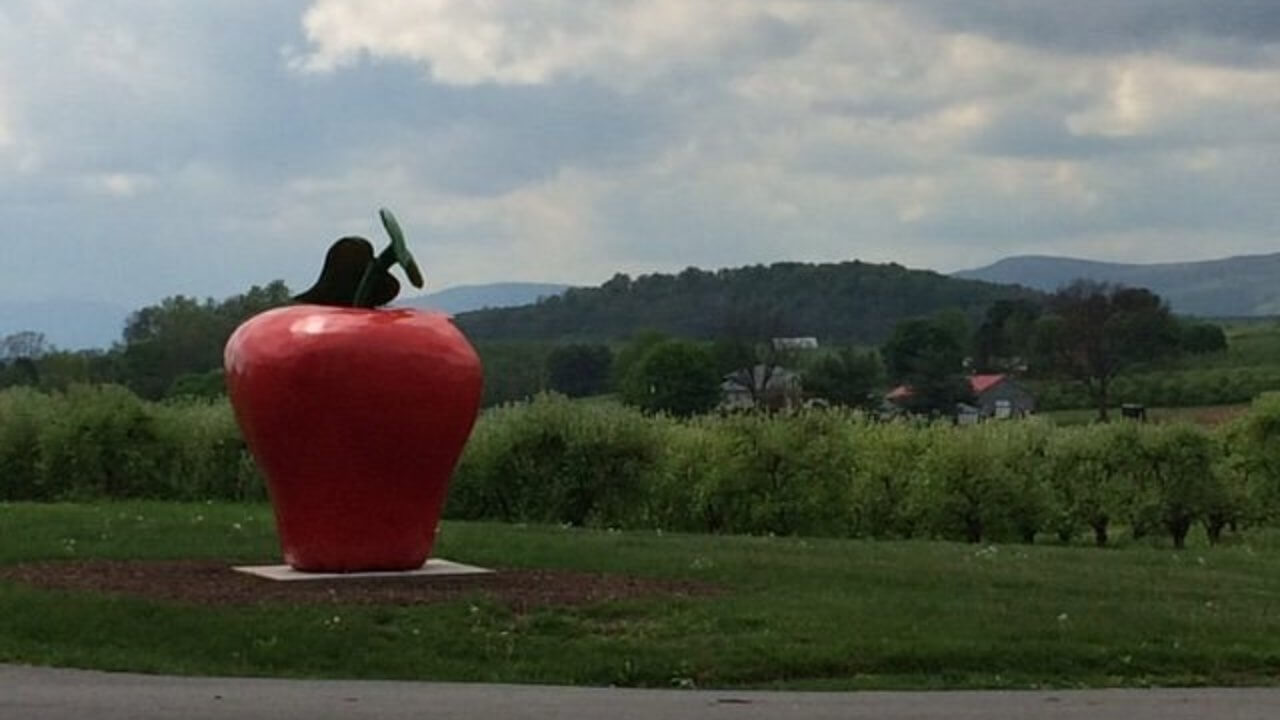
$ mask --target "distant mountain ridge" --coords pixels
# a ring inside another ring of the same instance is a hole
[[[1048,293],[1079,278],[1147,288],[1165,298],[1175,313],[1212,317],[1234,317],[1280,315],[1280,253],[1267,254],[1236,256],[1221,259],[1191,262],[1138,264],[1112,263],[1063,257],[1033,255],[1008,257],[985,267],[953,273],[953,277],[1007,284],[1018,284]]]
[[[436,292],[398,300],[396,305],[421,309],[433,309],[455,314],[488,308],[500,308],[532,304],[543,298],[561,294],[571,286],[562,284],[523,282],[498,283],[455,286]]]

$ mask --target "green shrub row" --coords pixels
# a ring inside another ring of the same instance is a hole
[[[555,395],[490,410],[482,416],[455,475],[446,514],[457,518],[708,532],[895,538],[938,537],[976,541],[1087,537],[1104,544],[1121,529],[1135,536],[1161,534],[1180,544],[1198,522],[1214,540],[1227,528],[1250,524],[1280,524],[1280,395],[1263,395],[1238,420],[1211,430],[1184,424],[1142,424],[1130,422],[1063,428],[1032,419],[966,427],[905,421],[881,422],[857,413],[835,409],[773,415],[706,416],[688,420],[653,417],[616,404],[575,402]],[[225,400],[147,403],[118,386],[83,387],[49,395],[16,388],[0,393],[0,501],[147,497],[167,499],[261,499],[266,495]]]
[[[0,392],[0,500],[54,500],[108,498],[202,499],[255,500],[265,497],[262,481],[245,447],[226,401],[185,400],[166,403],[145,402],[122,386],[73,386],[64,392],[46,394],[19,387]]]
[[[1087,537],[1102,545],[1121,527],[1134,536],[1162,534],[1180,546],[1196,522],[1215,540],[1227,527],[1280,522],[1280,396],[1266,395],[1242,418],[1213,430],[1187,424],[1143,424],[1127,422],[1060,429],[1041,421],[994,422],[972,427],[876,420],[841,410],[814,410],[791,415],[708,416],[686,421],[647,417],[622,407],[580,404],[548,395],[486,415],[456,472],[448,512],[452,517],[706,532],[763,533],[866,537],[938,537],[973,541]]]

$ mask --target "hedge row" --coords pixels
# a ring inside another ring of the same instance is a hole
[[[1102,543],[1121,527],[1134,534],[1164,533],[1180,545],[1193,525],[1201,522],[1213,540],[1228,526],[1280,523],[1280,395],[1263,395],[1241,418],[1212,430],[1189,425],[1132,423],[1056,428],[1042,421],[993,422],[974,427],[902,422],[885,423],[840,410],[818,410],[788,415],[709,416],[687,421],[648,416],[618,405],[576,402],[551,395],[489,411],[481,418],[456,474],[446,513],[457,518],[708,532],[876,537],[943,537],[977,541],[1089,536]],[[49,395],[18,389],[0,392],[0,501],[145,497],[169,499],[261,499],[263,485],[243,445],[226,402],[145,403],[120,387],[79,387]]]
[[[266,498],[263,483],[240,435],[226,401],[186,401],[160,404],[143,401],[122,386],[74,386],[64,393],[43,394],[21,387],[0,392],[0,500],[73,500],[102,498],[209,499],[249,500]]]
[[[1040,420],[989,423],[974,427],[880,421],[834,409],[787,415],[710,416],[684,422],[648,417],[619,406],[579,404],[552,396],[494,410],[481,422],[456,475],[448,509],[452,517],[710,532],[795,534],[860,537],[940,537],[970,540],[1031,540],[1047,534],[1068,540],[1084,534],[1102,544],[1121,526],[1136,536],[1163,532],[1180,546],[1195,523],[1202,523],[1213,541],[1228,527],[1278,522],[1280,508],[1280,396],[1267,395],[1239,420],[1212,430],[1186,424],[1142,424],[1127,422],[1060,429]]]

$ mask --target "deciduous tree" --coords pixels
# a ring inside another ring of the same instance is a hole
[[[1062,373],[1083,383],[1097,407],[1099,420],[1107,420],[1111,385],[1116,376],[1136,363],[1153,360],[1176,352],[1179,344],[1179,327],[1164,301],[1148,289],[1117,286],[1084,281],[1078,281],[1056,293],[1049,301],[1049,313],[1036,323],[1035,344],[1040,363],[1048,369]]]
[[[650,412],[665,412],[675,416],[686,417],[712,410],[720,399],[720,379],[709,351],[695,343],[678,340],[666,340],[653,345],[627,372],[622,385],[623,401]]]
[[[548,384],[551,389],[571,397],[581,397],[603,393],[608,388],[613,357],[612,352],[606,344],[571,344],[556,347],[547,356],[546,363]]]
[[[905,320],[896,326],[892,335],[881,351],[889,379],[907,387],[910,394],[897,401],[911,412],[953,414],[958,402],[972,402],[972,392],[963,371],[964,347],[954,331],[936,318]]]
[[[806,395],[825,400],[833,404],[856,408],[874,407],[878,402],[872,393],[883,385],[884,371],[879,358],[872,352],[859,352],[851,348],[843,348],[835,352],[824,355],[803,373],[803,382]]]

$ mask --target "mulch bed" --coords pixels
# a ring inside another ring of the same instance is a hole
[[[264,603],[354,605],[412,605],[444,602],[480,594],[520,612],[547,606],[575,606],[635,597],[708,595],[718,591],[714,586],[695,582],[553,570],[503,569],[488,575],[440,577],[371,578],[356,580],[313,580],[284,582],[268,580],[233,571],[228,563],[203,560],[155,561],[88,560],[27,563],[0,568],[0,578],[44,589],[116,593],[151,599],[203,605],[255,605]]]

